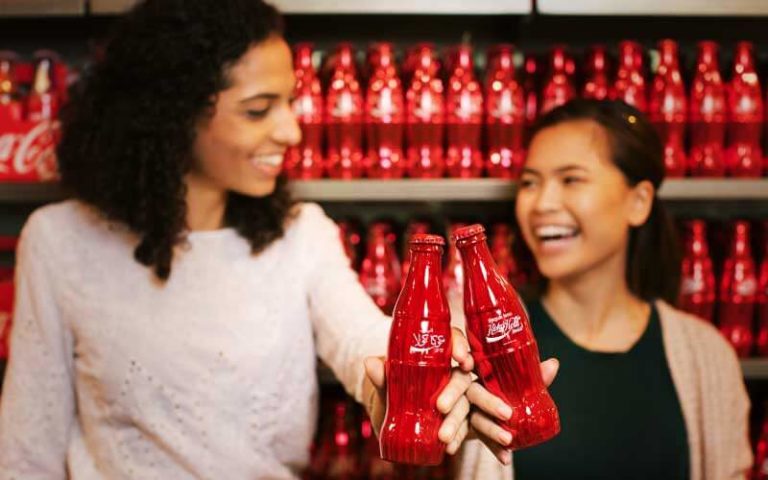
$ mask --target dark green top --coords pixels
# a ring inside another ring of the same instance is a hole
[[[549,480],[654,479],[675,480],[689,478],[689,452],[683,415],[666,359],[658,313],[653,305],[647,328],[635,345],[624,353],[607,353],[591,351],[577,345],[562,332],[540,303],[529,304],[529,313],[542,360],[553,356],[560,360],[560,370],[549,391],[558,407],[561,421],[561,433],[551,441],[513,453],[516,480]]]

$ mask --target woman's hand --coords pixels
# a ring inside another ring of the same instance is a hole
[[[438,433],[439,439],[447,445],[446,452],[452,455],[456,453],[469,430],[468,420],[469,408],[469,402],[465,394],[472,383],[470,374],[474,366],[467,341],[463,333],[458,328],[452,328],[452,356],[459,366],[453,368],[450,380],[438,397],[437,402],[437,408],[445,417]],[[371,419],[372,425],[377,436],[383,422],[386,409],[386,398],[384,357],[367,357],[365,361],[366,379],[363,386],[363,399],[364,405]]]
[[[470,420],[473,435],[480,439],[495,455],[503,463],[508,465],[511,461],[511,454],[508,446],[512,441],[512,435],[497,424],[497,421],[506,421],[512,416],[512,408],[501,399],[488,391],[479,382],[473,382],[467,392],[467,398],[475,408],[471,415]],[[541,363],[540,367],[544,383],[548,386],[553,382],[559,368],[559,362],[553,358]]]

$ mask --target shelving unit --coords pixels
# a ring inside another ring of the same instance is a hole
[[[512,201],[515,193],[515,181],[483,178],[479,179],[387,180],[314,180],[292,182],[292,189],[298,199],[323,202],[367,202],[462,201],[485,202]],[[661,198],[672,201],[681,200],[768,200],[768,178],[762,179],[673,179],[665,182],[659,194]],[[0,183],[0,203],[13,204],[27,204],[44,203],[64,198],[64,193],[57,183]]]
[[[86,10],[86,0],[2,0],[0,3],[0,17],[20,17],[43,16],[81,16],[85,14]]]
[[[703,15],[722,16],[768,16],[768,2],[761,0],[673,0],[623,0],[619,1],[611,0],[538,0],[537,5],[538,12],[544,14],[575,15],[632,15],[677,16],[682,15],[699,16]]]

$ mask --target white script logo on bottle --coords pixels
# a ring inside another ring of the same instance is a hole
[[[521,316],[508,312],[499,316],[490,318],[488,321],[488,330],[486,336],[486,343],[496,343],[506,338],[511,334],[519,333],[524,328],[521,320]]]
[[[412,334],[413,343],[410,347],[410,354],[419,353],[424,354],[432,352],[435,353],[439,353],[446,341],[445,335],[439,334],[434,334],[432,329],[430,329],[426,332]]]

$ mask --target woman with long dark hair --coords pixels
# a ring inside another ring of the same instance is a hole
[[[365,360],[371,376],[364,376],[364,358],[385,353],[390,322],[363,291],[343,252],[336,226],[317,205],[292,202],[280,173],[283,154],[301,135],[291,109],[294,76],[290,50],[283,38],[279,12],[259,0],[150,0],[138,4],[123,20],[100,61],[82,79],[62,115],[63,137],[58,150],[62,181],[73,199],[36,210],[24,226],[18,250],[16,307],[11,352],[0,408],[0,479],[100,480],[135,479],[294,479],[307,462],[317,414],[316,355],[327,363],[348,391],[366,407],[376,426],[382,421],[384,369],[380,357]],[[459,364],[436,403],[446,417],[438,436],[454,454],[467,431],[468,403],[464,395],[473,363],[461,333],[453,334],[453,357]]]
[[[513,453],[514,474],[523,480],[554,479],[668,479],[717,480],[746,478],[752,460],[748,437],[748,399],[735,353],[712,325],[674,308],[680,281],[680,261],[672,223],[657,195],[664,177],[661,140],[639,111],[619,101],[575,100],[548,113],[535,125],[516,199],[517,225],[542,277],[537,294],[527,306],[542,358],[557,357],[563,365],[550,391],[561,413],[562,432],[549,442]],[[467,396],[477,409],[470,422],[497,457],[506,451],[495,417],[502,401],[474,383]],[[478,479],[510,478],[512,468],[486,464]],[[479,452],[475,450],[474,468],[479,473]]]

